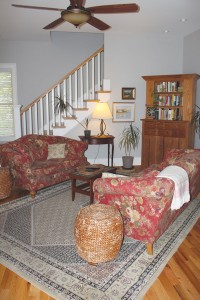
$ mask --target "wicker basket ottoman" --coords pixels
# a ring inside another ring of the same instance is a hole
[[[7,167],[0,167],[0,200],[6,198],[10,196],[12,187],[12,180],[9,168]]]
[[[101,204],[93,204],[85,207],[80,210],[76,218],[74,232],[76,248],[79,255],[90,264],[97,264],[101,262],[109,261],[113,259],[117,256],[121,246],[123,238],[123,223],[121,215],[117,208],[113,207],[109,205]]]

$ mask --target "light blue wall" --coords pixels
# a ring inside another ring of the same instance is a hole
[[[184,38],[183,65],[183,72],[186,73],[195,73],[200,74],[200,29]],[[197,104],[200,108],[200,78],[197,83]],[[195,146],[196,148],[200,148],[200,138],[196,133],[195,138]]]
[[[200,61],[198,56],[200,52],[200,33],[199,31],[183,39],[179,37],[168,34],[154,35],[149,36],[143,35],[135,35],[131,33],[114,34],[107,32],[103,34],[65,33],[59,33],[53,34],[51,42],[26,42],[20,41],[12,42],[0,41],[0,63],[17,63],[18,87],[18,93],[19,103],[25,105],[36,98],[68,72],[84,60],[95,51],[104,45],[105,51],[105,78],[110,79],[111,83],[111,99],[109,103],[112,109],[112,102],[121,101],[121,87],[136,87],[136,113],[135,124],[141,128],[141,120],[145,115],[145,82],[142,78],[143,75],[152,75],[180,73],[200,73]],[[119,136],[123,129],[128,123],[114,123],[108,119],[107,124],[107,131],[115,136],[115,165],[121,164],[121,158],[124,153],[118,147]],[[96,163],[107,157],[107,147],[103,145],[100,148],[91,146],[86,155]],[[140,163],[141,153],[141,142],[135,153],[135,164]],[[80,128],[72,130],[74,138],[78,138],[80,134]],[[199,81],[198,86],[198,103],[199,101]]]
[[[105,33],[104,41],[105,47],[105,76],[111,80],[111,102],[120,101],[127,101],[122,99],[121,94],[122,87],[136,87],[136,99],[135,103],[136,109],[135,124],[141,128],[141,119],[145,117],[145,111],[146,89],[145,81],[142,78],[143,75],[153,75],[182,73],[183,49],[183,40],[177,36],[166,35],[166,34],[149,36],[145,35],[121,34],[115,34]],[[124,153],[118,148],[119,136],[125,126],[127,126],[127,123],[115,123],[109,122],[110,129],[109,132],[115,136],[115,159],[116,165],[121,163],[121,157]],[[134,164],[140,163],[141,153],[141,140],[138,148],[134,153],[135,159]]]
[[[0,40],[0,63],[16,63],[17,67],[18,100],[18,104],[26,105],[38,97],[50,87],[61,79],[65,75],[92,54],[97,50],[103,46],[104,38],[103,32],[99,34],[79,33],[51,32],[51,40],[47,42],[35,41],[6,41]]]

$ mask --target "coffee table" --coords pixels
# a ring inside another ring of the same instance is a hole
[[[69,173],[69,177],[71,180],[71,187],[72,197],[72,201],[74,201],[76,192],[86,195],[90,196],[90,204],[94,203],[93,202],[94,195],[93,190],[93,186],[94,180],[101,177],[103,172],[106,172],[115,173],[117,168],[116,167],[112,167],[104,166],[100,168],[99,167],[99,172],[97,169],[94,171],[92,171],[92,167],[95,165],[91,165],[86,167],[91,167],[91,171],[87,172],[84,172],[82,168],[82,170],[75,170]],[[77,180],[82,181],[85,183],[78,183],[78,186],[77,184]]]

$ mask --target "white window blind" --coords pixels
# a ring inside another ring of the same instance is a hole
[[[15,64],[0,64],[0,140],[8,140],[12,139],[15,135],[14,112],[14,106],[16,103],[16,68]]]

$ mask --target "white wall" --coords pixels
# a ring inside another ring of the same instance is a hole
[[[104,37],[105,53],[105,77],[111,79],[111,102],[122,101],[127,101],[125,100],[121,100],[121,91],[122,87],[136,87],[136,113],[135,124],[141,128],[141,119],[145,117],[145,103],[146,89],[145,82],[142,78],[143,75],[175,74],[182,73],[183,45],[183,40],[176,36],[166,35],[153,36],[126,34],[111,34],[106,32]],[[128,123],[117,123],[107,122],[109,125],[109,133],[115,136],[115,164],[117,165],[121,164],[121,157],[124,153],[118,147],[119,136],[123,129]],[[135,157],[134,164],[140,163],[141,155],[141,142],[134,154]]]
[[[98,34],[86,33],[77,33],[55,32],[51,32],[51,41],[47,42],[35,41],[8,41],[0,40],[0,63],[16,63],[17,67],[18,91],[18,104],[26,105],[38,97],[66,74],[74,68],[102,46],[104,38],[103,33]]]
[[[183,61],[183,72],[186,73],[195,73],[200,74],[200,29],[184,38],[184,42]],[[200,78],[197,82],[197,104],[200,108]],[[200,148],[200,138],[197,133],[195,136],[195,146],[196,148]]]

